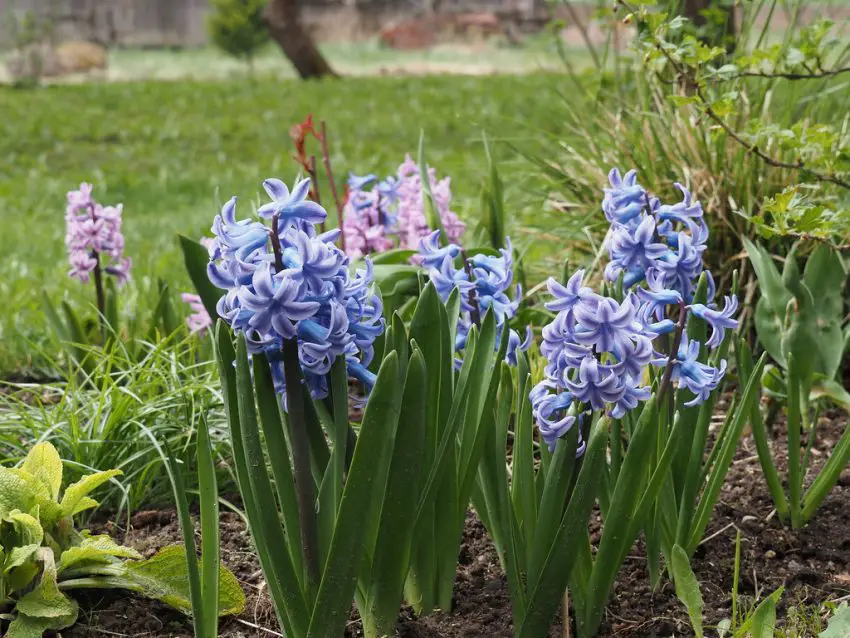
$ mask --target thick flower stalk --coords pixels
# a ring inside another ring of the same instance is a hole
[[[122,232],[122,219],[123,205],[104,207],[92,198],[93,186],[88,183],[82,183],[79,189],[67,192],[66,221],[66,234],[65,241],[71,268],[68,275],[86,284],[93,278],[96,287],[98,311],[103,315],[105,311],[105,295],[103,285],[103,274],[114,276],[119,286],[128,281],[132,260],[123,256],[125,242]]]
[[[375,379],[366,367],[373,357],[373,341],[384,329],[381,300],[371,289],[372,280],[371,263],[367,260],[364,268],[353,274],[349,273],[349,259],[334,243],[340,231],[317,234],[316,226],[325,220],[326,212],[320,205],[307,199],[310,186],[309,178],[298,182],[291,191],[280,180],[268,179],[263,185],[272,201],[258,208],[258,216],[271,222],[270,227],[258,220],[236,220],[236,197],[228,201],[214,220],[208,275],[212,283],[226,292],[217,305],[218,313],[235,332],[244,334],[251,353],[264,353],[269,360],[277,392],[285,393],[285,344],[297,344],[297,358],[313,398],[325,398],[329,392],[327,376],[335,360],[344,356],[349,374],[371,388]]]
[[[359,176],[351,175],[348,184],[348,198],[345,205],[343,228],[346,252],[355,259],[367,254],[381,252],[394,248],[416,249],[420,240],[434,230],[429,227],[425,213],[424,192],[421,179],[420,167],[407,155],[395,174],[382,181],[373,175]],[[458,243],[466,227],[451,209],[452,194],[448,177],[438,180],[435,169],[429,167],[428,172],[431,190],[442,225],[450,242]]]
[[[462,351],[465,347],[472,324],[478,324],[487,310],[494,314],[498,332],[497,345],[500,340],[502,332],[516,314],[522,294],[520,285],[513,286],[513,266],[511,240],[506,238],[506,248],[500,250],[500,257],[479,254],[467,259],[459,245],[451,243],[445,246],[440,245],[441,231],[437,230],[419,240],[418,256],[422,264],[428,271],[429,278],[443,302],[447,301],[452,292],[457,289],[460,296],[460,315],[458,319],[455,347],[456,351]],[[515,366],[517,350],[527,350],[531,341],[531,333],[528,329],[523,340],[514,329],[510,329],[506,360]],[[507,293],[512,287],[514,292],[511,298]],[[460,268],[457,263],[460,259],[463,263]]]
[[[551,278],[547,286],[553,298],[545,307],[559,314],[544,328],[541,352],[547,360],[544,379],[531,391],[530,398],[541,435],[550,448],[588,411],[604,410],[617,419],[651,396],[651,390],[646,384],[648,364],[667,368],[660,388],[669,383],[694,395],[685,405],[691,406],[703,403],[718,386],[726,371],[726,361],[716,357],[713,364],[698,359],[709,349],[716,349],[724,342],[726,329],[736,329],[737,298],[726,296],[722,310],[714,302],[715,286],[710,272],[704,271],[702,258],[709,232],[700,206],[683,186],[677,184],[684,201],[668,206],[648,194],[637,181],[635,170],[622,177],[616,168],[609,173],[610,188],[606,189],[601,209],[612,224],[606,239],[610,260],[604,271],[609,281],[623,280],[623,301],[598,294],[583,284],[585,271],[579,270],[563,285]],[[704,320],[712,330],[706,346],[685,336],[688,321]],[[693,303],[698,283],[704,272],[707,286],[705,303]],[[672,349],[669,342],[658,337],[675,332]]]

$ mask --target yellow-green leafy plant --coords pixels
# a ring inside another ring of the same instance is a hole
[[[160,600],[185,613],[191,613],[186,554],[182,546],[167,547],[145,561],[135,549],[117,544],[109,535],[92,535],[86,530],[76,530],[74,516],[99,505],[88,493],[122,473],[118,470],[103,471],[88,475],[62,489],[63,463],[56,450],[48,441],[35,445],[21,464],[14,468],[0,467],[0,609],[6,638],[39,638],[45,631],[65,629],[77,620],[78,605],[67,593],[76,589],[121,588]],[[219,593],[219,614],[239,613],[244,607],[244,596],[234,576],[225,569],[221,569]]]

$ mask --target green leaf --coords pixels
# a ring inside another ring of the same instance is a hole
[[[776,604],[772,598],[768,596],[758,607],[755,611],[752,618],[752,627],[751,634],[752,638],[774,638],[774,633],[776,625]]]
[[[262,354],[253,356],[253,372],[257,398],[258,412],[264,435],[267,449],[279,451],[270,455],[269,461],[288,539],[301,539],[298,503],[295,482],[290,461],[290,449],[284,433],[284,425],[267,358]],[[299,540],[292,540],[287,547],[295,574],[301,578],[304,573],[303,557]]]
[[[206,420],[201,418],[197,439],[197,454],[201,528],[201,562],[200,571],[202,579],[202,610],[192,612],[196,614],[203,613],[206,617],[203,625],[207,630],[211,638],[218,635],[217,606],[221,579],[220,568],[220,541],[218,487],[215,470],[215,461],[208,431]]]
[[[720,468],[728,468],[734,455],[743,428],[750,418],[752,403],[758,400],[758,391],[763,368],[766,360],[766,353],[763,353],[750,374],[730,426],[729,435],[725,437],[721,450],[716,460],[716,466]],[[726,470],[712,472],[705,487],[691,526],[691,536],[687,547],[689,554],[693,554],[702,538],[726,475]]]
[[[397,295],[413,295],[419,293],[419,276],[422,271],[419,267],[408,264],[375,264],[373,268],[373,280],[378,286],[383,297],[391,297]]]
[[[209,262],[209,252],[201,244],[182,235],[178,235],[180,247],[183,254],[184,263],[190,278],[206,310],[210,317],[218,317],[216,307],[218,300],[223,296],[223,292],[211,283],[207,274],[207,266]]]
[[[596,498],[604,465],[610,420],[605,416],[597,420],[592,426],[582,464],[568,505],[563,517],[557,534],[545,558],[541,561],[542,571],[537,581],[528,581],[528,604],[525,616],[517,631],[518,638],[536,638],[547,635],[548,629],[555,614],[582,548],[581,537],[586,535],[587,521]]]
[[[264,574],[275,574],[275,561],[262,530],[260,508],[252,492],[247,457],[243,443],[242,429],[239,412],[239,391],[236,379],[235,361],[236,355],[229,328],[219,319],[216,324],[214,338],[214,352],[220,373],[223,400],[230,430],[234,466],[252,538]],[[285,582],[272,577],[267,581],[278,619],[285,632],[303,635],[309,621],[308,612],[297,577]]]
[[[816,385],[812,387],[809,397],[810,400],[816,400],[822,398],[827,398],[843,408],[845,410],[850,412],[850,393],[840,384],[832,379],[822,377],[817,377]]]
[[[506,223],[504,205],[504,194],[503,183],[499,174],[497,165],[493,157],[488,140],[484,134],[483,141],[488,163],[488,178],[482,190],[482,217],[491,245],[495,250],[505,247]]]
[[[761,294],[756,306],[755,323],[759,340],[774,360],[784,367],[785,361],[781,345],[781,338],[784,326],[784,319],[787,305],[792,296],[783,283],[782,278],[769,253],[762,247],[753,243],[744,237],[742,240],[759,282],[759,287]]]
[[[8,573],[12,570],[19,567],[32,557],[40,547],[43,540],[44,534],[42,527],[37,518],[18,510],[13,510],[3,517],[3,521],[11,524],[15,531],[14,547],[3,556],[3,572]]]
[[[33,490],[19,473],[4,467],[0,467],[0,514],[4,515],[15,510],[25,511],[27,512],[32,511],[36,504],[36,497]]]
[[[48,526],[55,522],[59,516],[60,510],[59,506],[51,496],[49,487],[42,481],[38,480],[31,474],[20,468],[12,468],[5,471],[22,480],[26,486],[26,489],[32,496],[34,503],[38,508],[38,517],[43,526]],[[24,499],[17,504],[17,509],[28,511],[33,511],[33,506],[23,507],[21,505],[26,499],[25,493],[19,493],[18,497]]]
[[[850,606],[845,602],[840,605],[833,613],[828,622],[828,627],[819,634],[819,638],[846,638],[850,633]]]
[[[257,422],[257,410],[255,400],[255,388],[251,377],[247,346],[244,333],[237,336],[236,363],[236,395],[238,406],[238,425],[232,436],[235,451],[237,433],[240,439],[240,450],[247,475],[239,478],[242,495],[249,493],[253,504],[248,516],[254,538],[260,537],[266,562],[264,566],[269,581],[275,581],[285,602],[285,609],[293,626],[292,631],[300,635],[305,633],[309,619],[309,603],[287,551],[287,537],[283,528],[277,508],[273,506],[275,498],[269,478]],[[295,538],[288,542],[298,542]]]
[[[391,459],[390,451],[398,423],[401,400],[399,389],[398,358],[395,352],[391,352],[382,364],[368,402],[340,506],[337,522],[318,593],[313,609],[308,636],[319,638],[341,635],[346,622],[365,550],[364,537],[369,522],[379,516],[382,497],[386,485],[376,481],[376,477],[386,476]]]
[[[16,608],[17,613],[36,618],[64,619],[72,616],[76,618],[77,608],[76,603],[59,590],[57,583],[57,574],[53,552],[50,548],[42,547],[37,551],[37,560],[43,564],[42,576],[38,586],[30,592],[24,595],[17,601]]]
[[[70,341],[70,333],[64,321],[59,315],[55,307],[46,292],[42,292],[42,308],[49,323],[55,332],[59,340],[66,343]]]
[[[58,453],[51,443],[45,441],[37,444],[31,449],[20,468],[30,474],[48,488],[51,499],[56,500],[62,483],[63,465]]]
[[[369,257],[374,265],[410,265],[410,258],[417,254],[416,250],[405,249],[401,248],[397,248],[379,253],[372,254]],[[353,269],[357,267],[363,262],[359,261],[352,265]]]
[[[163,548],[148,560],[125,563],[122,577],[135,584],[144,595],[161,601],[187,614],[191,614],[192,610],[187,558],[185,547],[180,544]],[[220,616],[242,613],[245,607],[245,596],[236,578],[224,565],[219,564],[219,583],[218,612]]]
[[[422,204],[425,218],[428,224],[429,229],[441,231],[440,238],[440,244],[445,243],[448,239],[443,226],[442,219],[431,188],[431,182],[425,156],[425,136],[424,130],[420,132],[420,137],[418,151],[418,160],[422,193]]]
[[[84,510],[96,506],[98,502],[86,497],[90,492],[111,479],[122,474],[122,470],[114,469],[85,476],[78,481],[68,486],[65,490],[59,506],[61,517],[72,516]]]
[[[421,471],[426,435],[426,421],[427,393],[422,390],[428,386],[424,361],[420,351],[415,348],[409,363],[397,433],[389,473],[373,560],[371,580],[368,585],[368,609],[363,612],[364,630],[367,635],[380,636],[392,634],[397,620],[404,582],[407,574],[414,529],[414,515],[422,479]]]
[[[72,568],[77,569],[93,563],[100,564],[114,562],[114,558],[141,559],[141,555],[134,549],[120,545],[107,535],[86,536],[79,545],[71,547],[62,553],[56,570],[60,575],[65,571]]]
[[[772,613],[775,622],[775,609],[778,602],[784,591],[784,587],[780,587],[762,601],[753,613],[749,615],[741,625],[737,629],[734,634],[734,638],[764,638],[763,630],[769,624],[765,622]],[[757,633],[754,631],[757,618],[760,624],[759,630],[763,633]],[[773,638],[773,630],[768,635]]]
[[[18,614],[9,626],[8,630],[4,638],[42,638],[45,632],[52,630],[60,630],[69,627],[75,623],[77,618],[77,611],[75,610],[73,614],[54,618],[38,617],[32,617],[21,614]]]
[[[704,635],[702,619],[703,601],[700,590],[699,584],[692,570],[688,556],[684,549],[677,544],[673,547],[671,559],[671,570],[675,586],[676,594],[679,599],[686,607],[696,637],[700,638]]]

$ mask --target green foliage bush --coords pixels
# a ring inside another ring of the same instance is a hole
[[[846,205],[850,196],[850,140],[845,119],[835,116],[846,108],[840,96],[845,88],[849,46],[837,38],[835,25],[821,20],[802,27],[798,19],[800,2],[793,3],[790,23],[782,29],[770,19],[781,10],[771,1],[743,4],[734,47],[710,46],[698,37],[702,33],[684,18],[667,14],[664,3],[620,1],[614,12],[602,12],[602,22],[611,28],[612,40],[593,55],[598,65],[591,72],[565,80],[563,107],[567,135],[556,147],[545,141],[529,152],[553,183],[554,205],[582,218],[598,209],[596,186],[612,166],[636,167],[642,183],[662,197],[675,196],[669,185],[682,172],[692,193],[712,215],[711,259],[729,275],[740,261],[741,237],[770,236],[774,251],[784,255],[795,238],[813,236],[840,241],[850,228]],[[615,27],[620,22],[637,23],[636,33],[625,52],[614,47]],[[576,103],[571,96],[581,90],[594,104],[592,109]]]
[[[91,535],[87,530],[77,531],[74,516],[99,505],[88,494],[121,473],[118,469],[89,474],[62,489],[64,464],[51,443],[43,442],[34,446],[21,465],[11,469],[0,466],[0,605],[6,608],[13,607],[14,611],[3,616],[11,621],[5,635],[9,638],[40,638],[45,631],[62,629],[76,622],[78,605],[66,592],[81,588],[122,588],[158,599],[188,613],[191,609],[186,583],[187,563],[184,548],[179,546],[165,548],[146,561],[134,549],[120,545],[107,535]],[[233,574],[222,569],[218,612],[223,614],[238,613],[244,608],[244,596]]]
[[[208,29],[211,37],[216,46],[229,55],[244,59],[251,65],[254,57],[259,49],[268,42],[269,36],[263,16],[266,0],[213,0],[211,13],[208,19]]]

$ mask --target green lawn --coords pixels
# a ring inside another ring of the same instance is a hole
[[[521,143],[526,136],[557,132],[559,124],[557,100],[551,91],[561,80],[558,75],[532,74],[526,76],[366,78],[304,83],[277,79],[168,83],[110,83],[58,86],[34,90],[0,89],[0,254],[0,297],[4,306],[0,319],[0,373],[40,366],[57,347],[50,343],[39,299],[43,290],[57,303],[63,296],[78,303],[91,303],[92,290],[68,278],[63,240],[65,192],[85,179],[95,184],[97,198],[104,203],[124,202],[127,253],[134,261],[134,281],[123,297],[127,312],[143,312],[152,302],[148,293],[161,275],[179,289],[188,288],[175,241],[176,232],[197,236],[208,230],[218,202],[236,193],[242,197],[242,215],[251,214],[251,201],[260,199],[262,178],[276,175],[290,182],[296,174],[288,128],[311,112],[328,122],[332,138],[332,161],[339,178],[349,171],[387,173],[394,170],[406,152],[415,152],[420,130],[426,133],[429,161],[443,175],[451,175],[456,209],[469,220],[478,215],[478,193],[486,168],[481,138],[483,128],[500,141],[498,151],[512,218],[515,241],[553,265],[565,252],[556,221],[545,234],[538,234],[545,196],[540,179],[506,142]]]

